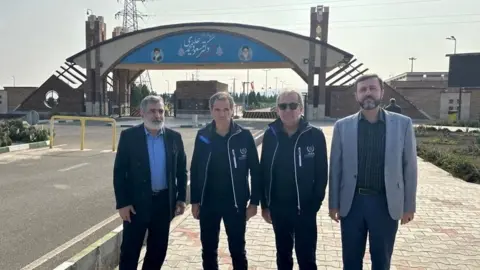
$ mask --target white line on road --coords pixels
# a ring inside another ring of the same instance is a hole
[[[86,231],[67,242],[48,253],[21,269],[22,270],[30,270],[34,269],[38,267],[59,254],[82,240],[87,237],[94,233],[98,230],[112,222],[118,218],[119,218],[119,214],[115,214],[87,230]]]
[[[78,168],[88,165],[90,164],[88,163],[82,163],[75,165],[62,169],[58,170],[59,172],[63,172]]]

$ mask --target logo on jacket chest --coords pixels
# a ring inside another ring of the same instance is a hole
[[[312,144],[311,146],[307,146],[306,148],[306,152],[304,156],[304,158],[311,158],[315,157],[315,148]]]
[[[239,160],[243,160],[247,159],[247,150],[246,148],[242,148],[239,150],[240,156],[238,158]]]

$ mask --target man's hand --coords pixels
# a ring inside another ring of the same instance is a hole
[[[329,211],[329,215],[331,219],[338,223],[340,219],[339,210],[340,209],[330,209]]]
[[[191,207],[192,215],[193,217],[198,220],[199,219],[200,211],[200,205],[198,204],[192,204],[192,209]]]
[[[408,223],[414,219],[414,213],[404,213],[404,214],[401,220],[401,225],[404,225]]]
[[[262,216],[265,221],[270,224],[272,223],[272,221],[269,209],[268,208],[266,209],[262,209]]]
[[[257,214],[257,205],[254,205],[250,204],[247,209],[246,214],[246,221],[250,220],[249,219]]]
[[[136,213],[132,205],[131,205],[124,207],[118,210],[119,212],[119,214],[122,219],[122,220],[127,221],[131,223],[131,215],[129,214],[136,214]]]
[[[181,215],[185,212],[186,205],[185,202],[179,201],[177,201],[175,210],[175,214],[176,216]]]

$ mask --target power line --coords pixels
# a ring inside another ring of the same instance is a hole
[[[274,12],[283,12],[300,11],[304,11],[305,7],[298,8],[280,9],[271,10],[273,9],[259,10],[254,7],[250,7],[246,10],[228,8],[230,9],[218,9],[219,12],[211,13],[197,13],[203,10],[191,10],[191,12],[184,13],[180,12],[174,13],[167,13],[161,16],[165,17],[169,17],[189,15],[200,16],[223,15],[253,14],[257,13]],[[336,9],[346,8],[359,7],[385,6],[384,5],[390,6],[394,4],[394,6],[402,4],[416,4],[421,3],[438,2],[442,0],[418,0],[416,1],[410,1],[392,2],[382,3],[360,4],[355,5],[335,6],[336,5],[330,6]],[[234,12],[226,12],[224,11],[235,10]],[[256,9],[252,12],[252,8]],[[264,7],[270,7],[270,5]]]
[[[279,4],[259,5],[249,6],[247,10],[251,10],[252,8],[256,9],[257,8],[261,8],[282,7],[288,7],[304,5],[318,5],[318,1],[313,2],[309,1],[311,2],[298,2],[294,4],[291,3],[287,4]],[[210,9],[212,8],[200,9],[182,9],[181,12],[185,12],[184,11],[188,12],[209,11],[220,11],[231,10],[246,9],[243,7],[231,7],[229,8],[218,8]],[[324,5],[328,4],[344,2],[356,2],[359,0],[339,0],[335,1],[331,1],[323,2]],[[303,7],[302,10],[304,9]]]

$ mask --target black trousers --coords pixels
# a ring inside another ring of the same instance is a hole
[[[299,214],[296,208],[289,208],[284,207],[280,208],[274,208],[270,210],[275,237],[277,253],[277,270],[293,270],[293,259],[292,254],[294,245],[295,243],[295,250],[299,267],[300,270],[317,270],[316,259],[317,231],[316,213],[302,212]]]
[[[149,219],[142,219],[131,213],[131,223],[127,222],[123,222],[123,238],[121,248],[119,270],[136,270],[138,265],[139,258],[141,250],[145,237],[146,232],[148,229],[147,247],[142,270],[160,270],[166,256],[168,245],[170,221],[170,211],[168,191],[166,190],[160,192],[158,195],[152,196],[152,211]]]
[[[364,195],[356,194],[353,200],[351,208],[347,216],[341,218],[342,255],[345,270],[361,270],[363,265],[363,259],[365,254],[367,235],[369,239],[372,270],[389,270],[394,247],[395,239],[398,228],[398,221],[392,219],[389,213],[385,194],[373,195]]]
[[[202,249],[203,269],[206,270],[218,270],[218,248],[221,220],[223,219],[228,240],[228,244],[234,270],[248,270],[248,264],[246,256],[245,243],[246,221],[246,209],[238,209],[232,208],[210,207],[202,207],[200,211],[200,224]]]

